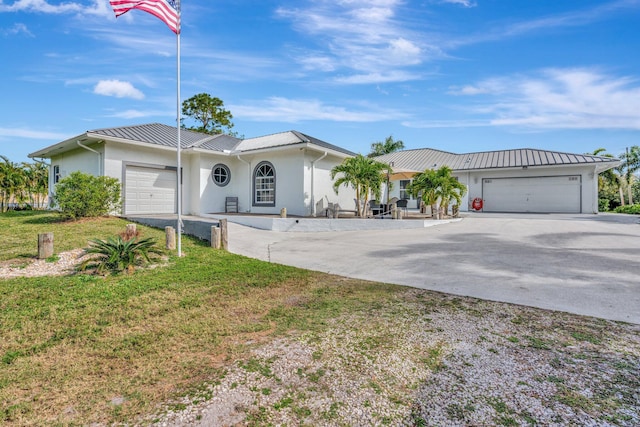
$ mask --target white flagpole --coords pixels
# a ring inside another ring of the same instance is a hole
[[[181,123],[181,107],[180,103],[181,95],[181,73],[180,58],[181,16],[181,2],[178,0],[176,3],[177,7],[178,19],[177,46],[177,103],[176,107],[177,133],[177,229],[177,252],[179,257],[183,256],[181,248],[182,221],[181,217],[182,211],[182,191],[181,148],[181,137],[180,133]]]

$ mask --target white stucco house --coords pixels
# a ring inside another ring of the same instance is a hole
[[[181,129],[181,157],[182,213],[196,215],[226,212],[228,198],[237,198],[237,211],[258,214],[278,214],[283,207],[290,215],[313,216],[320,213],[331,203],[337,203],[344,209],[355,209],[355,193],[349,188],[341,187],[338,195],[334,192],[330,170],[355,153],[296,131],[290,131],[242,140],[226,135],[208,135]],[[471,200],[477,197],[483,198],[485,212],[545,212],[594,213],[598,211],[597,174],[620,164],[618,159],[531,149],[521,149],[459,154],[428,149],[402,151],[382,156],[378,160],[391,164],[394,170],[421,171],[446,165],[452,168],[455,176],[469,188],[460,210],[471,210]],[[153,123],[140,125],[91,130],[30,154],[31,158],[50,159],[50,190],[52,194],[57,181],[74,171],[117,177],[122,183],[123,215],[177,213],[177,128]],[[409,208],[418,208],[418,202],[411,199],[405,190],[411,179],[411,172],[395,181],[388,196],[409,199]]]
[[[472,210],[472,201],[476,198],[482,199],[482,212],[545,213],[598,213],[598,174],[619,165],[619,159],[582,154],[575,154],[533,149],[517,149],[459,154],[430,149],[400,151],[376,158],[391,165],[394,170],[423,171],[427,169],[436,169],[445,165],[451,168],[455,177],[467,186],[468,190],[460,207],[461,211]],[[408,207],[417,208],[417,201],[412,199],[404,190],[411,181],[410,172],[404,178],[397,181],[390,191],[390,196],[409,200]]]
[[[225,212],[227,196],[238,199],[237,211],[261,214],[278,214],[283,207],[292,215],[309,216],[315,214],[315,209],[333,203],[348,206],[354,206],[354,193],[346,189],[335,194],[330,174],[332,168],[354,153],[296,131],[292,131],[242,140],[226,135],[208,135],[181,129],[182,212],[191,215]],[[153,122],[153,124],[91,130],[30,154],[29,157],[51,159],[50,192],[54,193],[54,187],[58,180],[75,171],[118,178],[122,184],[123,214],[177,213],[177,128]]]

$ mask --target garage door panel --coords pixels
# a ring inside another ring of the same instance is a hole
[[[126,190],[125,199],[125,213],[130,214],[171,213],[176,213],[177,197],[176,187],[177,183],[175,170],[135,166],[127,166],[125,174],[125,186]]]
[[[579,213],[581,209],[581,180],[579,175],[573,176],[558,176],[515,178],[483,178],[483,186],[484,212],[522,212],[545,213]]]

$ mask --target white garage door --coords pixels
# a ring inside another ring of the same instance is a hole
[[[581,176],[561,176],[514,178],[483,178],[483,198],[484,203],[483,210],[487,212],[522,212],[545,213],[581,213]]]
[[[177,213],[176,171],[172,170],[134,166],[127,166],[125,176],[125,207],[124,212],[127,214],[136,214]]]

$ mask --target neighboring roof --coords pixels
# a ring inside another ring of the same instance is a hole
[[[300,144],[309,144],[317,146],[319,150],[326,149],[352,156],[356,154],[342,148],[296,131],[289,131],[260,137],[241,140],[232,136],[223,134],[211,135],[196,132],[185,129],[180,129],[180,136],[183,149],[196,149],[208,151],[240,154],[244,152]],[[77,141],[98,140],[130,141],[134,143],[144,143],[175,148],[177,144],[177,128],[159,123],[147,124],[91,130],[79,135],[30,154],[29,157],[42,157],[47,158],[54,154],[58,154],[71,149],[77,148]]]
[[[621,161],[613,158],[583,154],[576,154],[527,148],[458,154],[432,149],[421,149],[401,151],[377,157],[376,160],[388,163],[393,162],[396,167],[420,171],[438,168],[444,165],[448,166],[454,171],[460,171],[490,169],[524,167],[573,165],[594,164],[601,164],[604,170],[617,166]]]
[[[254,138],[249,138],[242,141],[237,145],[236,150],[242,152],[299,144],[312,144],[319,147],[335,151],[351,156],[357,155],[350,151],[302,133],[297,131],[292,130]]]

